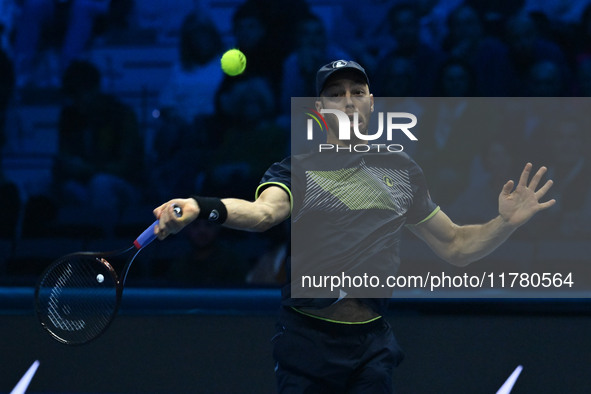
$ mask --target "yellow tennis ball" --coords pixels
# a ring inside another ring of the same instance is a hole
[[[236,76],[240,74],[245,71],[246,65],[246,57],[240,50],[236,49],[231,49],[225,52],[221,58],[221,68],[227,75],[232,76]]]

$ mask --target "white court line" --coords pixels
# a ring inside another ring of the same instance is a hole
[[[513,387],[523,368],[523,366],[519,365],[509,377],[497,392],[496,394],[509,394],[511,391]]]
[[[39,365],[39,361],[37,359],[30,367],[17,384],[11,392],[10,394],[24,394],[29,385],[29,384],[34,376]]]

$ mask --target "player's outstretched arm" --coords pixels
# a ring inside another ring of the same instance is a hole
[[[538,188],[540,182],[546,171],[546,167],[541,167],[529,181],[532,168],[531,163],[527,163],[516,187],[513,181],[508,181],[504,186],[499,196],[499,216],[484,224],[458,226],[454,223],[441,211],[427,221],[416,226],[412,226],[411,230],[428,244],[434,251],[438,255],[450,263],[455,265],[464,266],[489,254],[499,246],[519,227],[527,222],[538,212],[554,205],[555,200],[540,202],[552,185],[552,180],[548,181]]]
[[[225,208],[227,215],[223,224],[224,226],[236,229],[250,231],[264,231],[280,223],[289,217],[291,210],[291,204],[288,194],[281,187],[271,186],[264,190],[254,202],[233,198],[227,198],[220,200]],[[156,208],[153,213],[160,223],[155,227],[155,233],[161,240],[172,234],[176,234],[193,221],[199,217],[202,208],[194,198],[173,199]],[[173,206],[179,206],[183,213],[181,217],[177,217],[173,210]]]

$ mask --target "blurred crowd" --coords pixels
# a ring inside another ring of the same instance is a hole
[[[104,89],[103,72],[84,56],[92,46],[145,44],[158,35],[136,24],[134,0],[17,0],[0,2],[0,163],[7,136],[6,121],[20,92],[51,88],[59,91],[59,146],[54,158],[50,185],[41,193],[26,196],[0,171],[2,214],[0,236],[5,239],[28,237],[81,236],[82,228],[59,222],[64,212],[78,212],[75,207],[94,212],[92,236],[115,236],[114,225],[131,206],[155,206],[172,197],[200,194],[252,199],[260,178],[269,165],[290,153],[290,97],[314,97],[315,72],[321,65],[336,59],[355,59],[367,69],[374,97],[416,98],[414,109],[430,114],[416,129],[419,141],[409,152],[424,170],[433,199],[458,222],[482,222],[496,215],[497,197],[503,183],[516,177],[527,161],[547,166],[555,184],[549,197],[558,199],[558,204],[517,235],[529,240],[591,238],[591,169],[585,98],[591,96],[591,1],[371,0],[361,3],[350,0],[327,2],[325,9],[305,0],[237,0],[231,19],[231,31],[223,33],[203,2],[196,1],[176,31],[177,54],[167,83],[161,88],[150,144],[145,143],[137,110],[120,98]],[[287,225],[259,238],[240,237],[208,223],[197,222],[185,232],[189,247],[182,259],[156,264],[151,274],[174,281],[192,281],[200,283],[278,283],[285,274],[282,270],[288,233]],[[240,49],[247,57],[246,72],[238,77],[225,76],[218,65],[221,54],[232,46]],[[501,98],[503,117],[491,113],[482,97]],[[238,238],[242,245],[254,244],[248,261],[230,246]],[[503,98],[532,98],[514,101]]]

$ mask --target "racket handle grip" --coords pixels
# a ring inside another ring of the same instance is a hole
[[[157,220],[149,226],[145,231],[141,233],[134,242],[134,246],[139,250],[146,246],[150,243],[155,239],[156,239],[156,235],[154,232],[154,228],[159,222],[159,220]]]
[[[134,246],[139,250],[146,246],[156,239],[156,235],[154,232],[154,227],[159,224],[159,220],[154,221],[145,231],[141,233],[134,242]],[[182,217],[182,210],[176,203],[173,207],[174,214],[178,217]]]

